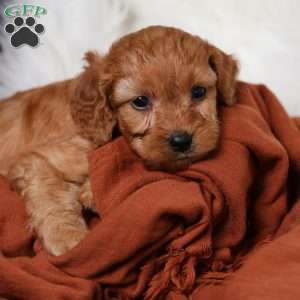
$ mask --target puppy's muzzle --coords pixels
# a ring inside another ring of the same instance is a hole
[[[173,133],[172,133],[169,138],[169,144],[173,151],[176,152],[185,152],[189,150],[190,150],[192,143],[192,135],[185,131],[177,131]]]

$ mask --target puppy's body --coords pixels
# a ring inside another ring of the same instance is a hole
[[[0,159],[0,174],[7,175],[11,167],[23,154],[34,151],[46,144],[48,146],[59,141],[70,139],[78,135],[78,131],[75,126],[70,114],[70,97],[71,81],[66,81],[57,83],[44,87],[18,93],[0,102],[0,128],[1,136]]]
[[[91,194],[86,192],[88,169],[87,152],[92,149],[110,140],[113,123],[107,120],[103,126],[100,122],[93,132],[84,127],[94,120],[93,116],[96,111],[93,105],[93,112],[89,108],[90,103],[86,99],[80,84],[84,82],[88,87],[92,83],[88,80],[92,69],[88,67],[85,72],[77,78],[16,94],[0,102],[0,174],[8,178],[13,186],[25,200],[26,208],[30,218],[30,224],[36,231],[47,250],[53,254],[58,255],[75,246],[85,235],[87,231],[86,225],[82,217],[80,199],[84,206],[93,206],[91,200],[86,197]]]
[[[219,135],[219,126],[217,113],[218,101],[230,105],[234,103],[235,81],[237,66],[233,58],[199,38],[174,28],[153,26],[124,37],[112,46],[108,54],[102,58],[94,53],[87,53],[89,66],[78,78],[18,94],[0,103],[0,172],[8,177],[24,198],[32,225],[49,251],[54,254],[60,254],[74,246],[83,238],[87,230],[81,215],[81,208],[78,198],[87,206],[92,206],[90,187],[86,179],[88,171],[86,155],[89,150],[110,141],[113,127],[117,121],[121,132],[131,147],[150,167],[173,171],[184,168],[216,148]],[[83,191],[80,197],[80,185]]]

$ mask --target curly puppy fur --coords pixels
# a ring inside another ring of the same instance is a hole
[[[23,196],[30,219],[30,223],[48,251],[55,255],[60,255],[77,244],[86,234],[87,228],[81,214],[82,206],[93,207],[88,176],[87,152],[110,141],[116,121],[122,134],[132,148],[145,162],[149,167],[175,171],[186,167],[194,161],[203,158],[217,146],[219,134],[217,110],[218,102],[229,105],[235,104],[235,89],[237,65],[234,59],[200,38],[174,28],[154,26],[123,37],[112,46],[108,54],[102,57],[96,53],[89,52],[86,56],[89,66],[76,78],[14,95],[0,103],[0,137],[3,142],[0,146],[0,173],[8,177],[12,185]],[[170,145],[170,136],[177,132],[184,132],[192,138],[187,151],[175,151]],[[195,86],[205,87],[206,93],[200,100],[194,101],[191,96],[191,89]],[[140,96],[146,97],[149,104],[146,109],[137,109],[133,102]]]
[[[111,111],[98,89],[98,83],[97,79],[100,66],[96,56],[87,55],[86,58],[89,64],[83,73],[77,78],[16,94],[0,102],[0,136],[2,143],[0,147],[0,174],[9,178],[11,184],[21,195],[25,201],[27,211],[30,217],[30,225],[41,239],[46,249],[54,255],[60,255],[77,244],[86,234],[87,228],[82,216],[82,206],[93,207],[91,200],[87,199],[89,183],[86,183],[88,172],[87,152],[111,140],[112,130],[115,124]]]
[[[235,104],[235,89],[237,69],[237,64],[233,58],[199,38],[177,29],[154,26],[137,32],[124,37],[112,46],[108,54],[104,59],[104,72],[106,83],[106,91],[109,91],[110,102],[115,112],[120,130],[133,149],[145,162],[150,167],[173,171],[187,167],[192,162],[204,157],[217,146],[219,134],[219,128],[217,114],[217,100],[228,105]],[[174,151],[170,146],[170,137],[177,132],[184,132],[192,137],[191,147],[186,152]],[[137,96],[146,96],[150,103],[148,109],[138,110],[132,106],[132,102]],[[200,99],[192,99],[191,91],[194,85],[206,88],[206,95]]]

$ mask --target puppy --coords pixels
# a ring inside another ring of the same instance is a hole
[[[235,60],[218,49],[198,37],[174,28],[154,26],[126,36],[113,45],[104,60],[104,66],[103,73],[106,83],[102,85],[107,92],[106,96],[114,110],[120,130],[132,148],[145,162],[149,167],[173,171],[185,168],[193,162],[203,158],[217,146],[219,135],[219,125],[217,113],[217,105],[223,103],[229,105],[235,104],[235,93],[236,77],[238,68]]]
[[[60,255],[76,245],[86,234],[87,228],[81,213],[82,205],[88,207],[92,206],[89,184],[87,180],[88,171],[87,152],[111,140],[112,129],[115,123],[112,113],[98,89],[98,74],[101,68],[101,61],[96,61],[98,57],[88,54],[86,58],[89,64],[83,73],[77,78],[16,94],[11,97],[0,102],[0,174],[7,177],[13,186],[21,195],[25,201],[27,211],[30,218],[30,224],[42,241],[45,248],[54,255]]]
[[[145,162],[151,168],[161,169],[173,172],[187,167],[193,162],[204,157],[218,146],[219,126],[217,112],[218,103],[235,104],[235,89],[237,65],[233,58],[197,37],[177,29],[158,26],[153,26],[128,35],[113,44],[108,54],[102,57],[95,53],[89,52],[86,57],[89,65],[78,78],[18,94],[0,103],[0,139],[6,143],[0,146],[0,172],[7,176],[24,198],[31,224],[50,253],[58,256],[74,246],[85,236],[87,229],[81,215],[81,203],[89,208],[93,206],[92,196],[87,178],[88,170],[86,155],[88,151],[109,141],[116,121],[121,133],[131,147]]]

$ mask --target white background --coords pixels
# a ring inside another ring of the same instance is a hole
[[[63,0],[32,0],[27,3],[44,5],[48,10],[48,15],[38,20],[45,25],[46,31],[41,38],[41,45],[34,50],[26,46],[19,49],[14,49],[8,44],[9,39],[4,35],[1,39],[5,52],[0,58],[0,98],[17,91],[73,76],[81,70],[83,64],[82,59],[83,53],[89,49],[97,49],[102,53],[106,51],[113,40],[122,35],[145,26],[156,24],[176,26],[205,38],[226,52],[234,54],[240,63],[240,78],[247,81],[267,84],[278,96],[284,105],[291,114],[300,114],[300,88],[299,81],[300,59],[300,1],[294,0],[253,0],[249,1],[241,0],[125,0]]]

